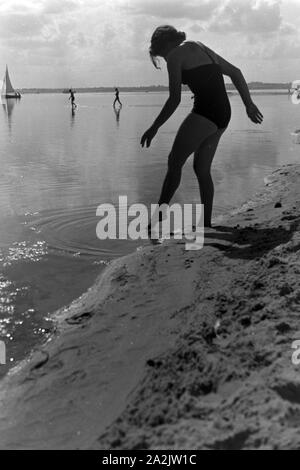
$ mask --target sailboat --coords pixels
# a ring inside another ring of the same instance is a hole
[[[20,98],[21,96],[19,92],[16,92],[12,86],[9,75],[8,71],[8,67],[6,65],[6,70],[4,78],[3,83],[1,94],[1,97],[6,98]]]

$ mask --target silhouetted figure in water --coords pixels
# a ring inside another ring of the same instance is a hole
[[[115,88],[115,99],[113,105],[114,108],[117,102],[118,103],[119,103],[122,108],[122,104],[119,98],[119,89],[117,88]]]
[[[194,96],[194,104],[193,108],[181,125],[175,138],[168,160],[167,171],[157,206],[169,204],[181,181],[182,168],[190,155],[194,153],[194,168],[199,184],[201,201],[204,206],[204,225],[210,228],[214,193],[214,187],[211,175],[211,165],[221,137],[227,129],[231,115],[231,109],[224,82],[223,75],[229,76],[237,89],[244,103],[247,115],[255,124],[261,124],[263,116],[252,100],[247,84],[240,70],[200,42],[192,41],[186,41],[186,33],[178,31],[173,26],[165,25],[156,29],[152,35],[150,49],[150,56],[156,68],[159,68],[157,57],[161,57],[166,61],[169,75],[169,96],[162,110],[154,122],[141,138],[141,145],[148,147],[162,125],[170,118],[177,108],[181,100],[182,83],[188,85]]]
[[[78,108],[77,107],[77,106],[75,102],[75,94],[73,90],[71,89],[69,89],[69,91],[70,95],[69,100],[71,100],[72,109]]]

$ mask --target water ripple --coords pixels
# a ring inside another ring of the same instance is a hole
[[[70,254],[74,256],[94,258],[99,262],[99,258],[104,262],[128,253],[134,250],[136,243],[125,240],[99,240],[96,235],[96,226],[100,219],[96,215],[96,205],[54,210],[50,210],[42,212],[35,216],[28,222],[26,222],[30,229],[36,231],[45,241],[49,249]]]

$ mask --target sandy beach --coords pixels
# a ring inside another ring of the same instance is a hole
[[[159,246],[150,245],[132,254],[112,262],[87,292],[67,308],[55,313],[56,326],[50,340],[10,372],[0,383],[0,449],[300,449],[300,366],[292,363],[292,342],[300,339],[299,315],[300,305],[299,273],[300,165],[286,165],[271,174],[261,191],[239,209],[217,221],[218,227],[206,231],[204,248],[199,251],[186,251],[184,241],[170,240]]]

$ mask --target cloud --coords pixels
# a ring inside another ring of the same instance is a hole
[[[10,12],[6,13],[2,13],[0,16],[0,35],[2,38],[19,37],[26,37],[41,34],[44,27],[49,21],[45,18],[38,14],[33,12],[25,12],[21,13],[17,12]]]
[[[78,14],[74,19],[73,15],[82,5],[80,0],[23,0],[23,8],[13,1],[1,3],[1,7],[2,11],[0,15],[0,31],[2,55],[18,57],[19,63],[36,64],[40,62],[41,66],[48,62],[54,65],[72,56],[74,52],[79,51],[90,46],[91,42],[80,28],[82,16]]]
[[[282,22],[281,26],[280,27],[280,32],[284,35],[297,35],[299,32],[299,28],[296,26],[288,22]]]
[[[287,38],[281,39],[272,44],[265,52],[264,57],[269,60],[282,60],[284,56],[284,60],[291,59],[295,59],[299,60],[300,54],[300,43]]]
[[[201,20],[201,21],[209,19],[215,10],[221,4],[220,0],[204,0],[200,1],[190,0],[185,1],[181,0],[130,0],[130,2],[123,3],[122,8],[132,15],[141,15],[149,16],[161,19],[188,19]]]
[[[72,12],[80,8],[80,3],[73,0],[46,0],[42,5],[42,9],[44,14],[57,15],[61,15],[65,12]]]
[[[208,31],[219,33],[234,33],[238,32],[246,34],[253,34],[251,33],[263,34],[275,32],[279,30],[282,23],[282,18],[280,8],[280,0],[250,0],[246,1],[236,0],[229,0],[224,2],[222,7],[218,11],[208,26]]]

